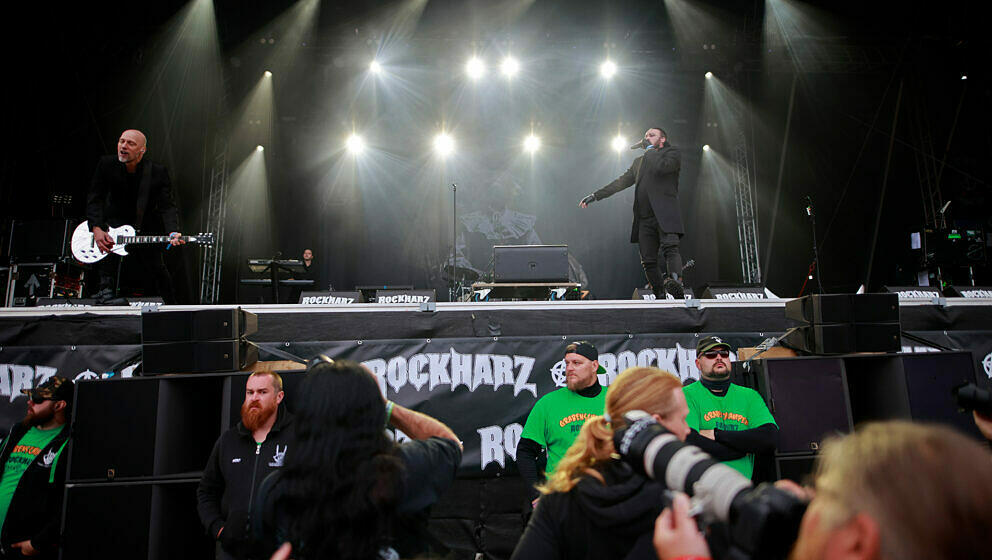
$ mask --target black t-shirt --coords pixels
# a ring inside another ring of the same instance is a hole
[[[106,216],[109,225],[113,227],[134,223],[137,206],[137,198],[143,169],[140,163],[134,173],[126,173],[126,180],[124,184],[115,183],[111,188],[108,198],[108,210]]]

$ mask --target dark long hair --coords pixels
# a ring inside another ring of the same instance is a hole
[[[322,361],[311,367],[301,387],[296,405],[296,442],[282,470],[280,484],[282,491],[275,509],[291,517],[286,525],[296,558],[374,559],[389,540],[389,528],[400,490],[401,464],[395,452],[395,446],[385,434],[385,407],[377,385],[369,373],[356,363],[348,361]]]

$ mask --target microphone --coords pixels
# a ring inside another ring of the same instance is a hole
[[[948,200],[943,206],[940,210],[939,212],[942,216],[944,214],[951,204],[952,200]]]
[[[630,150],[635,150],[645,148],[650,145],[646,139],[643,139],[637,143],[630,146]]]

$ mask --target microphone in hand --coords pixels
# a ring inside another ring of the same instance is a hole
[[[650,145],[647,139],[643,139],[637,143],[630,146],[630,150],[635,150],[645,148],[649,146]]]
[[[590,194],[584,198],[580,201],[580,207],[584,208],[596,200],[596,198],[595,194]]]

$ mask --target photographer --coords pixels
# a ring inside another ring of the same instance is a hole
[[[670,373],[654,368],[638,367],[626,370],[617,377],[607,393],[604,415],[589,418],[547,482],[538,489],[543,495],[513,555],[513,560],[557,558],[574,559],[655,558],[650,539],[653,521],[664,505],[660,500],[664,491],[663,485],[637,474],[630,466],[616,458],[613,443],[614,430],[626,426],[623,414],[632,410],[643,410],[682,441],[690,431],[685,420],[688,410],[679,379]]]
[[[907,560],[942,558],[962,559],[988,557],[988,525],[992,510],[992,456],[976,442],[957,432],[942,426],[915,424],[903,421],[868,423],[852,435],[828,441],[823,448],[815,475],[815,494],[804,515],[791,558]],[[709,558],[709,550],[693,519],[688,516],[688,499],[679,495],[655,522],[654,544],[660,560],[691,557]]]

